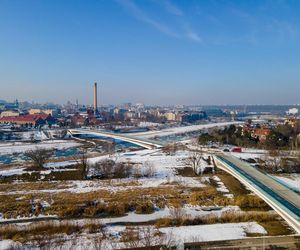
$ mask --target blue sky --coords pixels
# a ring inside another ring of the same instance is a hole
[[[73,102],[78,99],[80,103],[92,104],[92,82],[100,82],[99,97],[101,104],[115,104],[127,102],[142,102],[149,104],[285,104],[300,103],[300,1],[253,0],[249,1],[202,0],[177,1],[161,0],[94,0],[0,0],[0,99],[12,100],[16,98],[31,101],[64,103],[69,100]]]

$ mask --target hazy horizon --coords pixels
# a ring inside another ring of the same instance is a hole
[[[280,104],[293,105],[300,102],[299,94],[300,90],[300,31],[300,1],[294,1],[159,1],[155,0],[143,1],[118,0],[114,1],[40,1],[2,0],[0,4],[0,88],[0,99],[11,101],[17,98],[21,101],[64,103],[68,101],[88,104],[92,104],[92,85],[96,80],[99,85],[99,105],[143,102],[149,105],[231,105]]]
[[[213,104],[205,104],[197,103],[199,104],[193,103],[184,103],[186,104],[178,103],[168,104],[146,103],[142,101],[137,102],[125,101],[124,102],[114,103],[98,103],[99,107],[103,106],[103,107],[111,105],[116,106],[121,106],[130,103],[134,105],[142,103],[146,106],[158,106],[165,107],[180,106],[184,106],[211,107],[224,107],[239,106],[241,107],[246,106],[244,107],[251,106],[279,106],[296,107],[300,106],[300,103],[282,103],[284,104],[272,103],[268,104],[264,103],[237,103],[239,104],[233,103]],[[47,102],[45,101],[39,102],[35,100],[29,100],[17,99],[19,103],[25,102],[32,103],[40,105],[45,105],[49,104],[62,105],[66,104],[69,102],[73,103],[71,104],[76,104],[76,100],[66,100],[62,102],[53,102],[51,101]],[[91,99],[90,103],[82,103],[78,101],[78,104],[86,106],[91,107],[93,106],[92,99]],[[7,100],[3,99],[0,99],[0,101],[4,101],[8,103],[13,103],[17,100],[15,99],[11,99]]]

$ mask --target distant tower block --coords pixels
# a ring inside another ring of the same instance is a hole
[[[94,86],[94,104],[93,102],[94,110],[95,115],[98,111],[97,108],[98,107],[97,98],[97,84],[95,81]]]

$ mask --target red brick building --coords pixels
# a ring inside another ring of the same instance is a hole
[[[265,142],[267,138],[267,137],[270,133],[272,131],[268,128],[257,128],[252,131],[251,136],[254,138],[258,138],[260,142]]]
[[[54,119],[51,115],[43,114],[36,114],[32,115],[28,114],[30,115],[13,116],[9,117],[4,117],[0,118],[0,124],[14,124],[23,126],[36,127],[47,124],[52,124],[54,123]]]

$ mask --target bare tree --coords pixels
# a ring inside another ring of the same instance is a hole
[[[67,134],[67,130],[65,129],[61,129],[63,130],[57,130],[53,136],[54,137],[59,139],[63,139]]]
[[[126,227],[122,234],[121,240],[127,248],[137,248],[139,247],[139,243],[140,239],[139,230],[135,227],[129,226],[127,227]]]
[[[83,147],[79,149],[79,158],[75,159],[77,163],[78,164],[82,171],[82,175],[84,179],[87,178],[88,173],[89,171],[89,167],[87,153],[87,148]]]
[[[119,162],[121,163],[116,163],[114,166],[114,170],[113,168],[114,173],[114,177],[119,178],[126,178],[130,176],[132,172],[132,164],[131,164],[128,162]]]
[[[269,151],[269,153],[264,155],[263,159],[264,161],[264,166],[266,171],[269,172],[275,173],[282,169],[282,159],[280,155],[280,152],[276,150],[271,150],[273,151]]]
[[[34,142],[35,140],[35,133],[33,132],[31,133],[30,134],[29,138],[31,142]]]
[[[182,220],[186,215],[185,210],[181,207],[172,207],[170,210],[170,215],[173,220],[178,221]]]
[[[158,229],[152,226],[143,226],[145,227],[140,227],[138,228],[140,236],[140,243],[142,247],[148,247],[155,246],[160,243],[160,233]]]
[[[155,173],[155,169],[156,170],[154,165],[153,163],[149,161],[145,161],[143,165],[144,171],[144,176],[149,177],[153,177]]]
[[[139,165],[135,165],[134,167],[133,165],[132,173],[133,177],[138,178],[142,177],[142,173],[141,168]]]
[[[164,234],[161,238],[163,244],[163,246],[164,244],[167,249],[170,249],[176,245],[176,238],[174,234],[172,228],[168,233]],[[161,243],[160,245],[162,245]]]
[[[96,250],[107,249],[106,241],[107,237],[106,233],[104,229],[104,227],[99,227],[101,228],[101,232],[98,234],[95,235],[97,236],[92,239],[92,244]]]
[[[29,158],[32,162],[34,166],[37,170],[39,170],[43,169],[44,165],[50,158],[53,154],[53,150],[42,149],[38,149],[34,150],[26,151],[24,155]]]
[[[183,159],[183,163],[184,163],[186,167],[191,167],[196,175],[200,174],[199,173],[199,169],[201,168],[200,164],[202,157],[202,153],[197,151],[193,151],[191,152],[190,152],[189,156]]]
[[[111,178],[113,177],[114,169],[113,169],[115,165],[115,161],[114,161],[110,159],[106,159],[99,162],[95,163],[93,167],[95,172],[97,175],[101,175],[102,178]]]
[[[108,152],[108,153],[111,157],[115,152],[116,148],[116,144],[114,141],[112,142],[105,143],[103,149]]]
[[[169,144],[165,146],[162,148],[162,152],[168,155],[174,155],[178,149],[178,145],[175,143],[171,143],[173,144]]]

